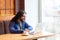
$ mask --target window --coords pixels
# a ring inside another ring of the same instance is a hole
[[[15,4],[14,6],[14,0],[0,0],[0,16],[5,15],[13,15],[14,13]]]

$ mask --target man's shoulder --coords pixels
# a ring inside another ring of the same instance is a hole
[[[28,23],[25,21],[21,22],[24,23]]]
[[[16,23],[14,22],[9,22],[12,23]]]

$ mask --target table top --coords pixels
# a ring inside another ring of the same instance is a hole
[[[21,34],[6,34],[0,35],[0,40],[22,40],[33,39],[43,38],[53,36],[54,34],[46,32],[42,33],[37,33],[33,35],[24,36]]]

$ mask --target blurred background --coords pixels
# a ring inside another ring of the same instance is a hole
[[[19,10],[23,10],[26,11],[27,15],[26,16],[26,22],[28,22],[34,29],[34,31],[36,27],[42,28],[42,30],[47,31],[53,33],[57,34],[56,35],[55,37],[52,37],[40,39],[37,40],[59,40],[60,38],[60,0],[0,0],[0,34],[5,34],[10,32],[6,30],[10,30],[8,29],[9,27],[8,28],[9,22],[12,18],[13,16],[14,18],[14,16]],[[40,24],[39,25],[39,26],[36,25]]]

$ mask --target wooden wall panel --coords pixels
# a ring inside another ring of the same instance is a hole
[[[6,10],[6,15],[10,15],[10,10]]]
[[[1,8],[1,0],[0,1],[0,10]]]
[[[10,14],[14,15],[14,9],[15,11],[14,7],[15,8],[14,4],[15,6],[14,1],[16,0],[0,0],[0,16],[5,15],[3,16],[7,15],[5,16],[10,15],[12,15]]]
[[[0,7],[2,8],[0,9],[5,9],[5,0],[0,0],[1,2]]]
[[[5,14],[5,10],[1,10],[1,15],[4,16]]]
[[[11,1],[9,0],[5,0],[6,2],[6,9],[10,9]]]
[[[24,10],[25,9],[24,6],[25,6],[24,3],[25,0],[20,0],[16,2],[19,4],[16,5],[14,4],[16,4],[15,1],[16,0],[0,0],[0,15],[5,14],[3,15],[11,14],[9,15],[13,14],[13,16],[16,12],[14,11],[16,11],[16,7],[14,6],[17,6],[18,5],[17,11],[18,10]]]
[[[11,10],[11,14],[12,16],[14,12],[15,14],[14,10]]]
[[[16,1],[12,0],[11,1],[11,9],[14,9],[14,2]]]

